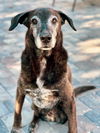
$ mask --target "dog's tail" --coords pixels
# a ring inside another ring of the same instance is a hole
[[[96,87],[91,85],[89,86],[81,86],[74,89],[75,93],[75,95],[76,97],[81,94],[87,91],[91,90],[96,89]]]

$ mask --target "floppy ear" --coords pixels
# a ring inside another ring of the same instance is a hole
[[[11,23],[11,27],[10,25],[9,31],[11,31],[15,28],[17,28],[15,27],[19,24],[17,23],[23,24],[28,27],[28,16],[29,12],[24,12],[26,13],[21,13],[12,18]]]
[[[72,29],[76,31],[76,27],[75,29],[72,19],[62,12],[60,11],[58,11],[58,12],[62,19],[62,24],[66,23],[65,22],[66,19],[67,21],[72,28]]]

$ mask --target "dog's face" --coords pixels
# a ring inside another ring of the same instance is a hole
[[[31,21],[30,28],[32,32],[33,36],[35,40],[36,47],[39,49],[44,50],[50,50],[55,47],[56,41],[57,32],[60,31],[57,29],[60,29],[61,25],[61,19],[57,12],[55,11],[52,12],[49,8],[48,10],[46,9],[37,9],[37,11],[36,9],[31,17]]]
[[[37,8],[39,9],[35,9],[35,10],[24,13],[19,14],[14,17],[11,22],[11,26],[10,26],[9,30],[13,30],[18,24],[18,23],[23,24],[26,26],[27,26],[31,33],[34,39],[36,47],[39,49],[44,50],[50,50],[55,47],[56,43],[56,38],[58,33],[61,29],[61,25],[65,23],[65,20],[67,20],[70,26],[75,30],[76,30],[73,24],[72,19],[68,17],[68,16],[63,13],[59,11],[54,10],[49,8]]]

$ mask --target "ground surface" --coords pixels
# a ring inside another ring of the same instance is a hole
[[[64,34],[64,47],[68,50],[69,54],[69,63],[72,69],[73,75],[73,84],[75,87],[81,85],[85,85],[89,84],[96,85],[98,89],[94,91],[88,92],[80,96],[76,100],[77,109],[78,129],[78,133],[100,133],[100,88],[99,90],[100,84],[100,7],[97,7],[88,5],[84,5],[81,0],[78,0],[77,6],[75,11],[71,13],[72,0],[57,0],[55,7],[65,12],[72,18],[77,29],[77,32],[75,32],[70,28],[68,24],[62,27]],[[11,17],[15,15],[20,12],[36,8],[42,6],[46,7],[51,5],[51,1],[45,0],[29,0],[31,1],[23,0],[19,1],[15,0],[0,0],[0,133],[6,133],[10,132],[13,120],[14,105],[17,79],[20,72],[20,59],[21,53],[24,48],[24,37],[26,29],[24,26],[20,25],[13,31],[11,32],[8,31],[10,24]],[[47,123],[40,120],[40,126],[36,133],[66,133],[66,125],[62,125],[53,123]],[[30,100],[27,96],[24,106],[23,113],[23,127],[22,132],[27,133],[27,124],[31,121],[32,117],[32,112],[30,106]]]

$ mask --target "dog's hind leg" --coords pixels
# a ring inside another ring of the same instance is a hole
[[[62,99],[63,105],[62,103],[62,108],[63,108],[65,113],[67,114],[68,118],[68,130],[69,128],[68,133],[77,133],[77,126],[76,115],[76,111],[75,98],[73,88],[71,84],[68,80],[68,78],[65,83],[65,86],[64,87],[61,91],[60,95]]]

